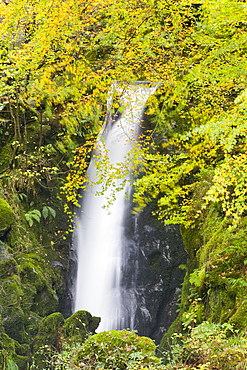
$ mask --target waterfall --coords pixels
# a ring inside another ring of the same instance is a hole
[[[157,84],[145,83],[137,83],[132,85],[118,84],[114,85],[110,94],[108,102],[108,114],[105,125],[98,138],[98,144],[90,163],[87,174],[89,185],[83,196],[78,225],[75,228],[74,239],[77,246],[78,266],[76,287],[75,310],[88,310],[92,315],[101,317],[101,322],[98,331],[128,328],[133,329],[135,312],[137,307],[137,300],[134,281],[128,295],[129,299],[125,301],[126,293],[122,284],[122,272],[126,263],[124,243],[124,219],[130,200],[126,200],[126,193],[130,194],[131,189],[126,179],[118,180],[112,186],[123,188],[115,193],[115,199],[106,211],[103,207],[107,204],[107,200],[111,195],[113,188],[111,187],[102,194],[103,184],[96,184],[99,174],[99,162],[103,156],[108,156],[109,163],[119,167],[135,144],[138,137],[145,106],[147,99],[157,90]],[[110,113],[116,96],[119,100],[121,109],[114,113]]]

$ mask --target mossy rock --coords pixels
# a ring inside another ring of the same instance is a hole
[[[42,318],[38,315],[32,312],[29,312],[28,316],[26,317],[25,324],[25,328],[26,338],[27,342],[31,342],[38,333],[39,328]]]
[[[49,345],[55,347],[56,347],[57,341],[59,341],[60,334],[60,330],[64,324],[64,318],[62,314],[58,312],[55,312],[46,317],[41,320],[39,327],[38,334],[34,339],[33,347],[33,351],[35,352],[39,349],[45,345]]]
[[[181,229],[181,234],[183,239],[185,250],[187,251],[190,258],[193,259],[195,258],[196,252],[201,245],[202,243],[202,238],[200,234],[200,230],[199,227],[196,227],[192,229],[183,227],[181,226],[180,231]]]
[[[0,278],[3,279],[4,279],[17,273],[17,262],[11,256],[7,251],[7,248],[4,243],[0,241]]]
[[[100,318],[92,316],[89,312],[82,310],[75,312],[72,316],[71,316],[65,320],[65,323],[62,329],[62,333],[63,339],[64,339],[73,343],[81,343],[86,339],[89,334],[95,334],[95,331],[98,326],[100,322]]]
[[[18,270],[20,278],[22,289],[24,294],[23,297],[23,303],[27,309],[33,311],[38,315],[42,317],[46,316],[52,313],[57,311],[58,306],[59,302],[56,293],[52,288],[54,274],[52,268],[48,265],[44,263],[47,262],[43,260],[38,256],[34,254],[23,254],[21,258],[18,260],[19,266]]]
[[[11,356],[14,352],[15,354],[15,340],[11,338],[5,333],[2,331],[0,331],[0,351],[4,350],[8,350],[8,352]]]
[[[25,307],[25,311],[29,312],[31,309],[34,303],[36,295],[37,295],[37,290],[35,286],[30,284],[21,284],[22,292],[23,292],[22,301],[22,306]]]
[[[99,368],[100,364],[104,364],[104,368],[111,369],[117,369],[119,370],[127,368],[128,364],[133,364],[133,359],[135,364],[142,365],[146,365],[150,364],[154,365],[160,363],[160,359],[155,356],[155,352],[156,346],[152,339],[145,337],[141,337],[132,332],[124,330],[122,331],[113,330],[96,334],[87,339],[80,349],[78,351],[73,361],[77,368],[82,369],[88,368],[89,369]]]
[[[16,341],[15,342],[15,354],[12,355],[12,357],[14,361],[17,365],[18,366],[18,370],[28,370],[31,363],[31,355],[30,346],[27,344],[21,344]]]
[[[0,298],[0,310],[2,317],[2,324],[4,328],[6,333],[12,338],[20,342],[24,341],[24,326],[25,316],[21,306],[22,302],[23,292],[21,288],[19,278],[16,274],[6,279],[3,279],[1,289],[2,287]]]
[[[16,353],[15,352],[15,347],[16,341],[11,338],[0,328],[0,369],[6,369],[6,370],[11,369],[18,370],[23,370],[18,368],[16,364],[16,363],[13,359]],[[10,364],[11,365],[13,366],[11,368]]]
[[[0,198],[0,238],[3,237],[3,236],[8,228],[13,224],[14,220],[14,213],[11,207],[10,206],[4,199]]]
[[[3,316],[3,326],[5,331],[9,336],[10,337],[21,343],[23,342],[24,338],[24,327],[25,317],[24,313],[22,309],[18,307],[9,307],[7,311],[7,315]]]
[[[59,303],[59,300],[57,296],[54,291],[53,291],[47,287],[45,287],[42,291],[38,292],[32,305],[31,310],[37,314],[42,317],[49,315],[52,313],[57,311]]]
[[[3,314],[8,312],[9,307],[15,307],[20,306],[21,300],[22,300],[23,292],[21,288],[19,278],[16,274],[12,276],[2,280],[1,285],[0,305],[0,309],[2,313]]]
[[[246,330],[247,326],[247,300],[244,300],[244,301],[240,303],[234,315],[233,314],[229,321],[231,325],[233,325],[235,329],[242,330]]]
[[[209,319],[216,323],[223,323],[227,321],[235,311],[236,300],[235,295],[224,288],[222,288],[218,287],[217,289],[211,289],[208,294],[208,303],[207,305],[205,314],[207,319]]]
[[[17,273],[17,262],[12,258],[10,258],[5,260],[1,262],[0,263],[0,278],[3,279],[8,278],[6,277],[12,276]]]
[[[64,323],[64,318],[62,314],[58,312],[56,312],[42,319],[40,323],[39,328],[38,335],[35,337],[31,347],[32,349],[35,365],[35,369],[42,369],[48,368],[47,360],[49,364],[49,360],[57,350],[60,350],[61,342],[60,343],[61,337],[61,329]]]
[[[46,283],[46,278],[45,280],[44,274],[41,268],[38,263],[31,259],[27,258],[27,262],[21,262],[21,264],[19,268],[19,273],[21,280],[22,283],[25,284],[29,283],[33,285],[38,289],[40,290],[45,287]]]

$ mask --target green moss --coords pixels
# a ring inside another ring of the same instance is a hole
[[[20,305],[22,299],[23,293],[22,288],[21,290],[19,278],[17,275],[13,275],[13,276],[6,279],[2,281],[2,286],[0,300],[0,309],[2,313],[6,313],[7,312],[9,307],[15,307]]]
[[[42,270],[39,265],[32,260],[25,257],[26,262],[22,262],[19,268],[19,273],[21,280],[22,283],[25,284],[30,283],[36,287],[36,289],[40,289],[41,290],[46,284],[46,280]]]
[[[193,228],[193,229],[181,227],[181,232],[185,248],[188,253],[191,260],[193,260],[199,247],[202,245],[202,238],[200,233],[200,229],[197,227]]]
[[[26,344],[24,344],[22,345],[17,342],[15,342],[15,354],[13,355],[13,359],[16,363],[18,366],[18,370],[28,370],[31,362],[31,355],[30,346]]]
[[[39,326],[38,335],[35,337],[33,347],[34,352],[35,352],[40,348],[46,345],[56,346],[56,343],[59,339],[59,329],[63,327],[64,322],[64,318],[62,314],[58,312],[56,312],[42,319]]]
[[[223,323],[227,321],[235,311],[236,301],[236,296],[234,293],[230,293],[226,288],[218,287],[219,288],[211,289],[208,293],[208,303],[206,307],[206,316],[208,319],[209,317],[212,322],[219,323]]]
[[[35,286],[30,284],[21,284],[21,288],[23,293],[22,300],[21,304],[25,311],[25,312],[29,313],[30,310],[34,303],[35,298],[37,294],[37,290]]]
[[[14,220],[14,213],[11,207],[10,206],[4,199],[0,198],[0,238],[4,233],[6,229],[7,229],[13,224]]]
[[[47,362],[53,355],[55,351],[60,350],[61,344],[61,329],[64,323],[64,316],[60,313],[56,312],[42,319],[40,323],[39,328],[38,335],[34,339],[32,346],[32,351],[33,351],[36,368],[37,369],[49,368],[47,366]]]
[[[45,287],[42,291],[38,292],[35,298],[31,308],[32,311],[41,316],[43,316],[50,315],[52,312],[57,311],[59,303],[58,297],[54,291],[48,287]]]
[[[83,311],[78,311],[71,316],[67,319],[66,318],[65,323],[62,329],[62,334],[64,339],[73,343],[82,343],[86,338],[89,334],[94,334],[97,327],[98,327],[100,320],[101,319],[97,317],[93,317],[89,312],[85,311],[81,310]]]
[[[10,258],[2,262],[0,262],[0,276],[1,280],[2,278],[4,279],[17,273],[17,262],[12,258]]]
[[[240,302],[238,302],[238,306],[235,313],[232,315],[229,321],[234,327],[234,328],[243,331],[241,330],[246,330],[247,326],[247,296],[246,299],[244,301]]]
[[[9,166],[12,156],[12,149],[10,144],[6,144],[1,150],[0,155],[0,172],[1,172],[7,169]]]
[[[25,317],[24,313],[22,309],[18,307],[9,307],[3,318],[3,326],[5,330],[5,331],[9,336],[17,341],[22,343],[24,339],[24,325]]]
[[[11,356],[15,351],[15,341],[11,338],[5,333],[0,331],[0,350],[8,350],[8,352]]]
[[[42,261],[41,257],[33,254],[23,254],[18,261],[20,265],[19,268],[19,274],[23,291],[24,292],[23,303],[25,307],[34,312],[40,316],[47,316],[53,312],[57,311],[58,305],[58,298],[55,291],[53,290],[54,272],[51,265],[46,264],[44,260]]]
[[[29,312],[27,318],[26,316],[25,325],[25,331],[27,339],[28,340],[26,341],[30,343],[38,333],[39,328],[42,318],[36,314],[32,312]]]
[[[182,332],[186,323],[185,319],[190,319],[198,325],[198,310],[202,309],[201,319],[216,323],[222,324],[229,321],[236,329],[245,330],[247,326],[247,293],[246,289],[247,283],[246,272],[247,250],[246,238],[247,230],[247,218],[243,218],[236,228],[229,227],[229,220],[221,217],[220,212],[215,204],[211,204],[204,212],[201,219],[199,220],[196,228],[192,229],[182,229],[182,234],[186,249],[189,254],[189,260],[187,266],[187,271],[182,290],[180,309],[177,319],[168,331],[162,340],[161,345],[161,349],[169,346],[169,337],[176,331]]]
[[[181,333],[183,329],[182,326],[182,322],[181,318],[182,314],[179,314],[175,320],[171,325],[168,330],[163,336],[161,341],[159,345],[159,352],[158,354],[161,358],[163,353],[163,352],[167,350],[170,350],[171,342],[171,336],[172,338],[175,333]]]

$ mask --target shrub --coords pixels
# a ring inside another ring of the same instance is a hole
[[[171,351],[166,353],[165,356],[168,360],[168,362],[165,369],[173,370],[177,369],[200,370],[212,370],[216,369],[221,370],[230,370],[235,369],[242,370],[247,369],[247,340],[241,336],[237,336],[230,324],[215,324],[206,321],[192,329],[190,335],[179,339],[180,344],[175,337],[175,341],[171,347]]]
[[[156,346],[154,342],[149,338],[145,337],[141,337],[132,332],[124,330],[122,331],[114,330],[100,333],[89,337],[78,351],[74,359],[74,364],[80,368],[78,369],[108,369],[115,370],[129,369],[135,365],[138,365],[141,369],[143,365],[155,365],[160,363],[160,359],[155,356],[154,354]]]

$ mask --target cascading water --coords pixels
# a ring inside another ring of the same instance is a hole
[[[99,136],[97,149],[92,157],[88,170],[89,185],[83,196],[79,225],[76,229],[74,237],[77,244],[78,267],[76,287],[75,310],[86,310],[95,316],[101,317],[101,323],[97,331],[128,328],[133,329],[134,325],[133,320],[137,306],[134,282],[128,294],[130,307],[126,307],[125,297],[126,293],[122,284],[122,273],[126,259],[124,255],[124,224],[123,219],[128,208],[126,196],[130,191],[127,184],[115,194],[115,199],[106,212],[104,208],[112,190],[111,188],[100,195],[95,195],[102,193],[102,184],[97,184],[99,167],[97,161],[101,160],[99,154],[108,155],[110,163],[117,166],[126,160],[126,156],[131,150],[138,136],[146,101],[157,90],[157,84],[143,83],[137,83],[132,85],[122,84],[113,86],[108,103],[110,109],[114,94],[120,100],[120,106],[123,110],[112,115],[108,114],[107,122],[102,132]],[[116,186],[121,186],[122,179]]]

